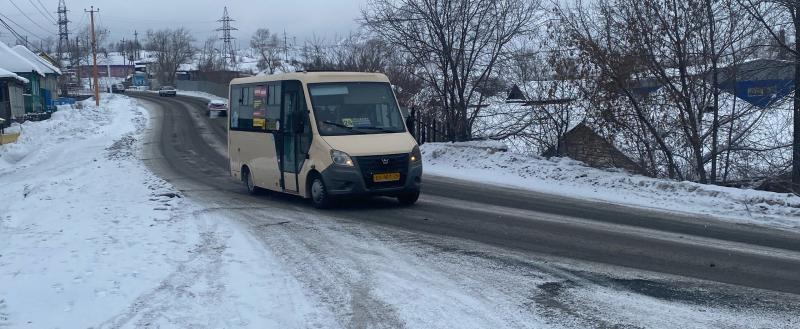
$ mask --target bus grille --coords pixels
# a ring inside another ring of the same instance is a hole
[[[355,157],[363,177],[367,188],[372,189],[392,188],[405,186],[409,164],[409,154],[395,154],[391,155],[367,156]],[[389,182],[373,182],[373,174],[384,173],[393,173],[400,172],[400,180]]]

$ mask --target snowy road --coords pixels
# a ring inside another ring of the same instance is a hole
[[[320,213],[296,198],[273,195],[251,197],[227,175],[224,119],[205,118],[204,101],[187,97],[160,98],[151,94],[132,94],[151,110],[151,138],[146,144],[144,158],[152,170],[203,207],[202,218],[217,225],[239,225],[255,243],[271,253],[307,293],[307,300],[286,300],[286,312],[303,313],[301,323],[331,326],[330,319],[344,327],[533,327],[546,326],[609,327],[613,326],[682,327],[795,326],[800,315],[800,236],[786,232],[555,197],[526,191],[504,189],[427,176],[423,196],[416,207],[398,208],[392,199],[357,200],[339,209]]]

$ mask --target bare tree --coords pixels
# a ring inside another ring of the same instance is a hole
[[[200,49],[198,70],[207,72],[220,70],[224,68],[224,60],[221,55],[219,49],[216,48],[217,37],[212,36],[207,38],[203,45],[204,46]]]
[[[471,139],[472,127],[481,110],[481,96],[476,88],[486,83],[492,75],[499,59],[513,39],[527,33],[537,12],[538,1],[520,0],[371,0],[362,13],[362,24],[370,31],[411,58],[418,69],[417,74],[433,92],[440,108],[444,111],[449,139],[461,141]]]
[[[800,192],[800,83],[796,82],[800,75],[800,43],[798,39],[800,31],[800,1],[794,0],[738,0],[744,10],[754,18],[773,40],[776,45],[790,54],[794,64],[794,78],[793,123],[793,143],[792,180],[793,188],[796,192]],[[795,43],[790,43],[783,31],[788,31]]]
[[[333,46],[332,44],[329,58],[335,69],[346,71],[373,72],[383,71],[389,64],[389,62],[393,56],[391,47],[381,40],[376,38],[370,37],[361,33],[351,33],[349,36],[343,39]]]
[[[639,157],[643,165],[650,173],[657,174],[666,171],[667,176],[680,179],[687,178],[705,182],[719,170],[717,162],[719,155],[725,153],[725,179],[733,161],[744,161],[780,150],[783,144],[778,138],[765,139],[765,125],[781,120],[772,108],[765,110],[743,104],[727,93],[723,98],[721,90],[723,82],[732,91],[738,74],[734,70],[747,56],[755,35],[731,1],[708,2],[704,0],[677,1],[673,0],[607,0],[569,10],[559,9],[567,45],[578,50],[585,79],[597,82],[595,93],[585,95],[595,103],[588,115],[595,127]],[[720,142],[719,133],[727,135],[726,142]],[[727,65],[723,75],[720,63]]]
[[[251,48],[258,52],[260,58],[258,64],[259,69],[268,71],[269,74],[274,74],[276,70],[282,66],[281,55],[285,48],[277,34],[269,32],[269,29],[263,28],[259,28],[253,35],[250,41]]]
[[[147,36],[147,47],[150,51],[154,52],[158,69],[158,78],[161,83],[174,83],[176,73],[180,65],[189,62],[195,52],[195,48],[191,45],[195,41],[187,29],[181,27],[176,29],[165,29],[154,31],[148,31]]]

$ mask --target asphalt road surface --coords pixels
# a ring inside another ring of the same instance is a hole
[[[400,230],[461,241],[467,241],[537,257],[545,256],[683,277],[709,283],[764,291],[794,298],[800,293],[800,235],[781,231],[719,221],[709,218],[686,216],[548,195],[527,191],[496,187],[425,175],[422,195],[417,205],[401,208],[393,198],[378,198],[347,202],[337,209],[326,211],[331,215],[390,230]],[[246,195],[245,188],[228,176],[225,118],[207,118],[205,111],[205,100],[189,97],[164,98],[151,93],[133,93],[129,96],[138,98],[151,110],[153,135],[146,160],[156,172],[188,194],[212,193],[217,197],[228,197],[257,208],[268,205],[317,212],[303,199],[273,194],[256,197]]]

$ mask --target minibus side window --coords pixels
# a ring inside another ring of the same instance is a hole
[[[230,112],[231,110],[230,117],[230,128],[235,129],[239,127],[238,123],[239,115],[239,106],[241,98],[241,87],[232,87],[231,90]]]
[[[231,108],[231,130],[254,131],[263,131],[263,127],[254,127],[254,121],[253,94],[255,90],[255,86],[245,86],[241,87],[232,87],[231,94],[232,98],[230,106]]]
[[[281,82],[273,82],[268,85],[267,88],[266,116],[267,120],[267,129],[273,131],[277,131],[277,123],[281,116]]]

